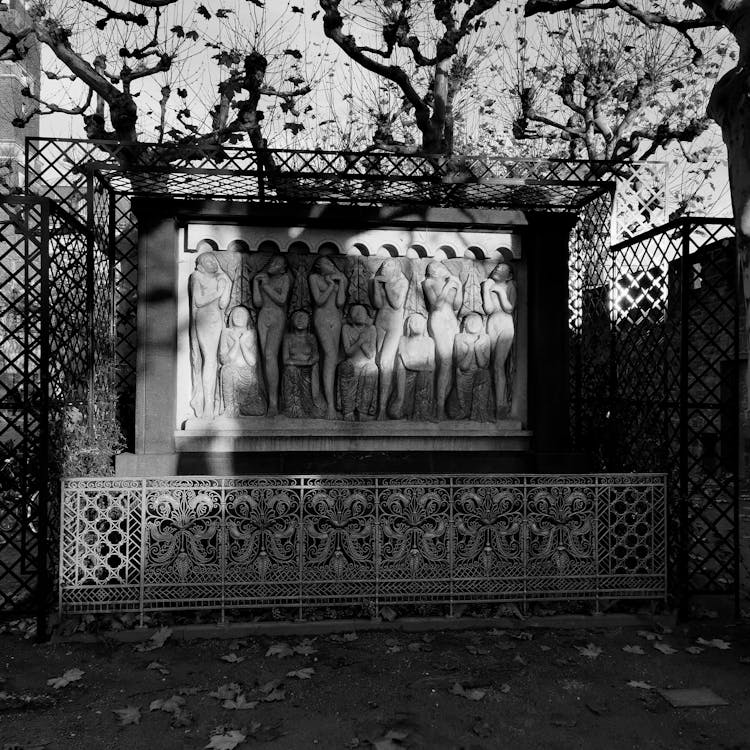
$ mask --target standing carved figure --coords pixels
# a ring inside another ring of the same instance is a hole
[[[316,338],[309,330],[309,316],[306,311],[302,310],[294,312],[291,321],[291,330],[283,337],[282,358],[284,367],[282,382],[282,405],[285,415],[293,418],[318,417],[323,416],[324,408],[321,402],[319,368],[319,353]]]
[[[427,328],[435,342],[437,378],[436,385],[436,415],[439,420],[445,419],[445,404],[450,390],[453,373],[453,349],[454,339],[459,330],[457,315],[463,302],[463,290],[460,280],[451,274],[441,261],[433,261],[427,267],[427,276],[422,284],[429,314]]]
[[[506,365],[515,335],[514,316],[517,294],[512,269],[506,262],[501,262],[492,271],[489,278],[482,283],[482,297],[484,310],[488,315],[487,330],[492,346],[492,366],[494,377],[496,412],[496,419],[501,419],[508,415],[510,405],[506,369]]]
[[[258,311],[257,324],[261,352],[263,360],[263,368],[268,394],[268,416],[275,416],[278,412],[279,376],[279,354],[286,324],[287,306],[291,285],[286,259],[280,255],[274,255],[263,269],[253,280],[253,303]]]
[[[192,379],[192,391],[190,405],[198,418],[211,419],[215,416],[216,389],[218,373],[218,349],[225,318],[225,310],[229,303],[231,291],[231,280],[221,269],[214,252],[208,251],[199,255],[196,260],[196,269],[189,277],[189,292],[191,304],[190,329],[190,344]]]
[[[409,316],[406,322],[406,335],[400,338],[396,359],[396,390],[389,409],[390,416],[395,419],[403,418],[424,421],[434,419],[435,406],[434,395],[435,355],[435,342],[426,334],[426,319],[420,314],[416,313]]]
[[[342,309],[346,299],[347,280],[330,259],[324,256],[317,258],[309,278],[310,290],[314,305],[313,322],[322,353],[322,374],[323,390],[326,402],[326,418],[336,419],[335,396],[334,384],[339,351],[342,323]]]
[[[476,313],[469,313],[463,320],[463,331],[456,336],[454,342],[454,355],[456,371],[456,386],[455,390],[456,400],[455,418],[484,422],[493,420],[491,405],[492,401],[492,382],[490,373],[491,349],[491,341],[489,335],[485,332],[482,317]]]
[[[373,280],[373,302],[377,312],[375,322],[377,338],[378,363],[380,376],[378,419],[386,419],[386,408],[391,389],[396,355],[403,330],[404,308],[409,284],[397,260],[389,259],[382,264]]]
[[[221,364],[220,377],[221,391],[224,404],[223,415],[229,417],[264,415],[267,409],[262,381],[258,369],[258,348],[256,336],[248,309],[243,306],[235,306],[230,313],[229,326],[222,331],[219,349],[219,357]]]
[[[364,306],[357,304],[351,308],[350,315],[351,324],[344,324],[342,330],[342,344],[347,357],[339,366],[339,392],[341,409],[345,420],[352,421],[357,418],[361,421],[375,418],[377,410],[378,369],[375,360],[377,332]]]

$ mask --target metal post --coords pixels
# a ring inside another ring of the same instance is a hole
[[[86,177],[87,201],[86,272],[86,334],[87,356],[87,378],[88,382],[87,399],[87,425],[90,438],[94,438],[95,382],[95,355],[94,346],[95,304],[94,248],[95,240],[94,189],[93,169],[88,168]]]
[[[688,402],[689,382],[688,374],[689,362],[689,324],[691,273],[689,252],[690,248],[690,234],[691,226],[689,221],[683,221],[681,228],[681,248],[680,317],[680,371],[679,380],[680,384],[679,403],[679,490],[678,501],[679,539],[677,592],[678,590],[680,616],[684,618],[688,615],[689,584],[688,546],[690,541],[689,524],[689,493],[690,489],[688,444],[689,438],[689,406]]]
[[[50,496],[50,482],[49,469],[51,457],[50,434],[50,326],[49,240],[50,206],[48,199],[40,199],[40,214],[40,360],[39,383],[40,391],[39,420],[39,437],[37,463],[37,479],[38,485],[37,502],[37,598],[36,637],[38,641],[47,640],[47,611],[50,590],[48,535],[48,508]]]
[[[733,459],[734,467],[732,487],[734,504],[733,515],[733,535],[734,553],[733,560],[735,616],[739,617],[741,613],[740,597],[741,579],[740,497],[740,468],[742,464],[740,459],[741,445],[741,429],[740,410],[742,382],[740,363],[740,315],[744,319],[750,312],[744,309],[744,297],[742,285],[741,248],[740,244],[743,240],[742,234],[736,230],[735,238],[736,244],[734,269],[736,294],[734,299],[733,352],[735,381],[733,391],[735,412],[738,416],[734,421],[733,437],[732,442],[736,447]],[[750,321],[745,320],[745,325],[750,325]]]

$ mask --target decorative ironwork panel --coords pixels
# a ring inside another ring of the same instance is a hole
[[[739,352],[737,334],[736,270],[733,228],[729,220],[681,219],[613,246],[607,258],[607,274],[600,282],[596,305],[587,305],[586,292],[577,295],[582,311],[580,331],[597,331],[597,337],[587,340],[571,325],[571,341],[587,352],[575,361],[573,382],[582,384],[573,403],[577,447],[587,453],[593,466],[601,470],[664,471],[669,474],[670,567],[675,593],[738,593],[737,538],[739,499],[737,456],[739,399],[736,363]],[[598,381],[603,386],[589,393],[584,384]],[[642,531],[645,521],[634,521],[630,525]]]
[[[660,475],[625,475],[325,476],[132,479],[74,479],[64,482],[59,603],[63,611],[208,609],[363,605],[372,611],[387,603],[445,603],[617,598],[650,598],[666,596],[665,479]]]
[[[224,537],[225,563],[225,598],[227,606],[240,607],[251,601],[267,606],[297,605],[300,594],[300,532],[302,483],[291,481],[286,478],[271,478],[251,479],[224,479],[226,503]]]
[[[303,604],[328,603],[332,601],[347,602],[376,599],[376,510],[378,506],[376,490],[371,479],[354,477],[335,477],[315,478],[305,478],[301,521],[302,535],[300,582],[300,599]]]

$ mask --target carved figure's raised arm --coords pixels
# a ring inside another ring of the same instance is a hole
[[[271,283],[264,284],[264,289],[267,296],[276,304],[280,306],[285,305],[288,299],[291,286],[288,274],[284,274],[279,277],[280,284],[278,288],[277,288]]]
[[[333,282],[328,280],[323,276],[319,274],[311,274],[309,277],[309,285],[312,298],[317,306],[323,306],[335,291],[336,286]]]
[[[257,345],[255,339],[254,332],[248,332],[239,337],[239,345],[245,362],[250,366],[256,365],[257,360]]]
[[[487,279],[482,282],[481,288],[482,290],[482,300],[485,313],[489,315],[500,309],[499,303],[495,294],[494,294],[496,285],[493,279]]]
[[[390,306],[394,309],[399,309],[404,306],[408,290],[408,282],[405,276],[400,275],[397,279],[384,284],[385,295]]]
[[[215,301],[219,300],[222,291],[218,283],[215,291],[208,291],[206,287],[196,276],[195,272],[191,275],[190,282],[190,287],[193,303],[197,308],[203,307]]]
[[[348,282],[344,274],[337,273],[338,283],[333,285],[337,288],[336,297],[336,303],[337,307],[342,308],[346,301],[346,293]]]
[[[341,337],[343,349],[348,357],[352,356],[359,347],[359,334],[355,326],[345,325],[342,328]]]
[[[263,298],[261,290],[261,282],[267,281],[268,276],[264,273],[259,273],[253,278],[252,291],[252,298],[253,304],[256,309],[260,309],[263,304]]]
[[[514,282],[509,281],[497,285],[496,290],[499,306],[503,311],[509,314],[512,314],[515,308],[516,298],[516,288]]]

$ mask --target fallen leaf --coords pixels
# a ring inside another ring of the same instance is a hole
[[[148,652],[163,647],[165,643],[172,635],[172,629],[168,627],[162,627],[153,634],[147,642],[139,644],[134,649],[139,652]]]
[[[511,688],[509,684],[507,683],[502,683],[499,689],[500,693],[506,694],[510,692]]]
[[[505,633],[510,637],[517,640],[528,641],[532,640],[533,636],[531,632],[520,630],[522,631],[512,631],[512,630]]]
[[[388,606],[383,606],[380,610],[379,614],[382,619],[386,621],[390,622],[396,619],[397,615],[396,611],[392,608]]]
[[[213,697],[221,700],[232,699],[241,692],[242,689],[240,685],[232,682],[220,686],[213,692],[209,693],[209,697]]]
[[[744,664],[750,664],[750,656],[743,656],[739,658],[739,663]]]
[[[596,659],[602,652],[602,648],[592,643],[588,643],[585,647],[578,646],[576,647],[580,654],[588,658],[592,659]]]
[[[84,673],[85,672],[77,668],[68,669],[61,677],[52,678],[47,680],[47,685],[48,685],[55,689],[59,689],[65,687],[71,683],[80,680]]]
[[[294,650],[285,642],[280,642],[276,643],[272,643],[265,655],[266,657],[275,656],[278,658],[284,658],[294,654]]]
[[[520,654],[516,654],[513,659],[513,662],[521,664],[522,666],[526,666],[527,662]]]
[[[646,690],[653,690],[656,686],[644,681],[640,681],[632,680],[627,683],[629,687]]]
[[[152,701],[149,706],[149,711],[160,710],[169,713],[174,713],[179,710],[185,705],[185,699],[179,695],[176,694],[167,699],[157,699]]]
[[[695,641],[700,645],[702,645],[716,648],[720,650],[727,650],[731,648],[731,644],[723,639],[715,638],[710,640],[706,640],[700,637]]]
[[[657,640],[661,640],[662,636],[660,634],[650,631],[640,630],[637,631],[637,635],[646,639],[650,641]]]
[[[292,677],[300,679],[310,679],[315,672],[314,668],[310,667],[306,667],[298,670],[291,671],[286,674],[287,677]]]
[[[402,651],[403,650],[401,646],[397,644],[396,644],[389,646],[386,651],[386,653],[398,653]]]
[[[450,692],[454,694],[472,701],[481,701],[485,696],[487,691],[477,688],[464,688],[460,683],[456,682],[452,687]]]
[[[206,750],[233,750],[241,743],[245,741],[246,735],[235,729],[231,729],[224,732],[211,735],[209,744],[205,746]]]
[[[247,641],[243,639],[236,639],[229,642],[228,647],[231,651],[236,651],[247,646]]]
[[[472,655],[486,655],[490,653],[490,650],[485,648],[480,647],[473,644],[468,644],[465,649]]]
[[[546,652],[550,651],[551,649],[551,647],[547,645],[542,644],[541,643],[539,647],[541,651]]]
[[[307,656],[317,653],[318,650],[312,646],[314,639],[305,639],[297,645],[293,649],[295,653],[300,655]]]
[[[160,672],[164,676],[170,674],[169,668],[168,670],[165,665],[158,661],[153,661],[148,664],[146,668],[149,670],[154,670]]]
[[[286,696],[285,691],[280,689],[275,689],[265,695],[262,699],[265,702],[272,702],[285,700]]]
[[[356,632],[351,632],[349,633],[345,633],[341,636],[343,641],[346,642],[352,642],[358,640],[358,636]]]
[[[118,725],[123,726],[133,724],[139,724],[141,717],[140,707],[134,706],[126,706],[125,708],[112,710],[118,720]]]
[[[673,648],[667,644],[662,642],[655,642],[653,645],[654,649],[655,649],[666,655],[671,655],[677,653],[677,650]]]
[[[231,710],[247,710],[255,708],[258,704],[258,701],[248,701],[243,693],[239,693],[234,699],[227,699],[222,703],[222,707]]]
[[[277,680],[272,680],[258,687],[258,690],[262,693],[267,694],[272,692],[278,688],[282,684],[281,680],[275,679]]]
[[[632,645],[625,645],[622,649],[624,652],[637,655],[645,655],[645,650],[640,646],[636,645],[630,646]]]
[[[191,712],[185,709],[181,708],[173,713],[170,724],[173,728],[186,727],[191,726],[193,722],[193,716]]]
[[[235,652],[231,652],[228,654],[220,656],[220,659],[226,662],[231,663],[240,663],[245,660],[245,657],[239,656]]]
[[[384,736],[371,742],[371,744],[374,750],[401,750],[405,746],[401,744],[408,736],[409,733],[393,730],[387,732]]]

